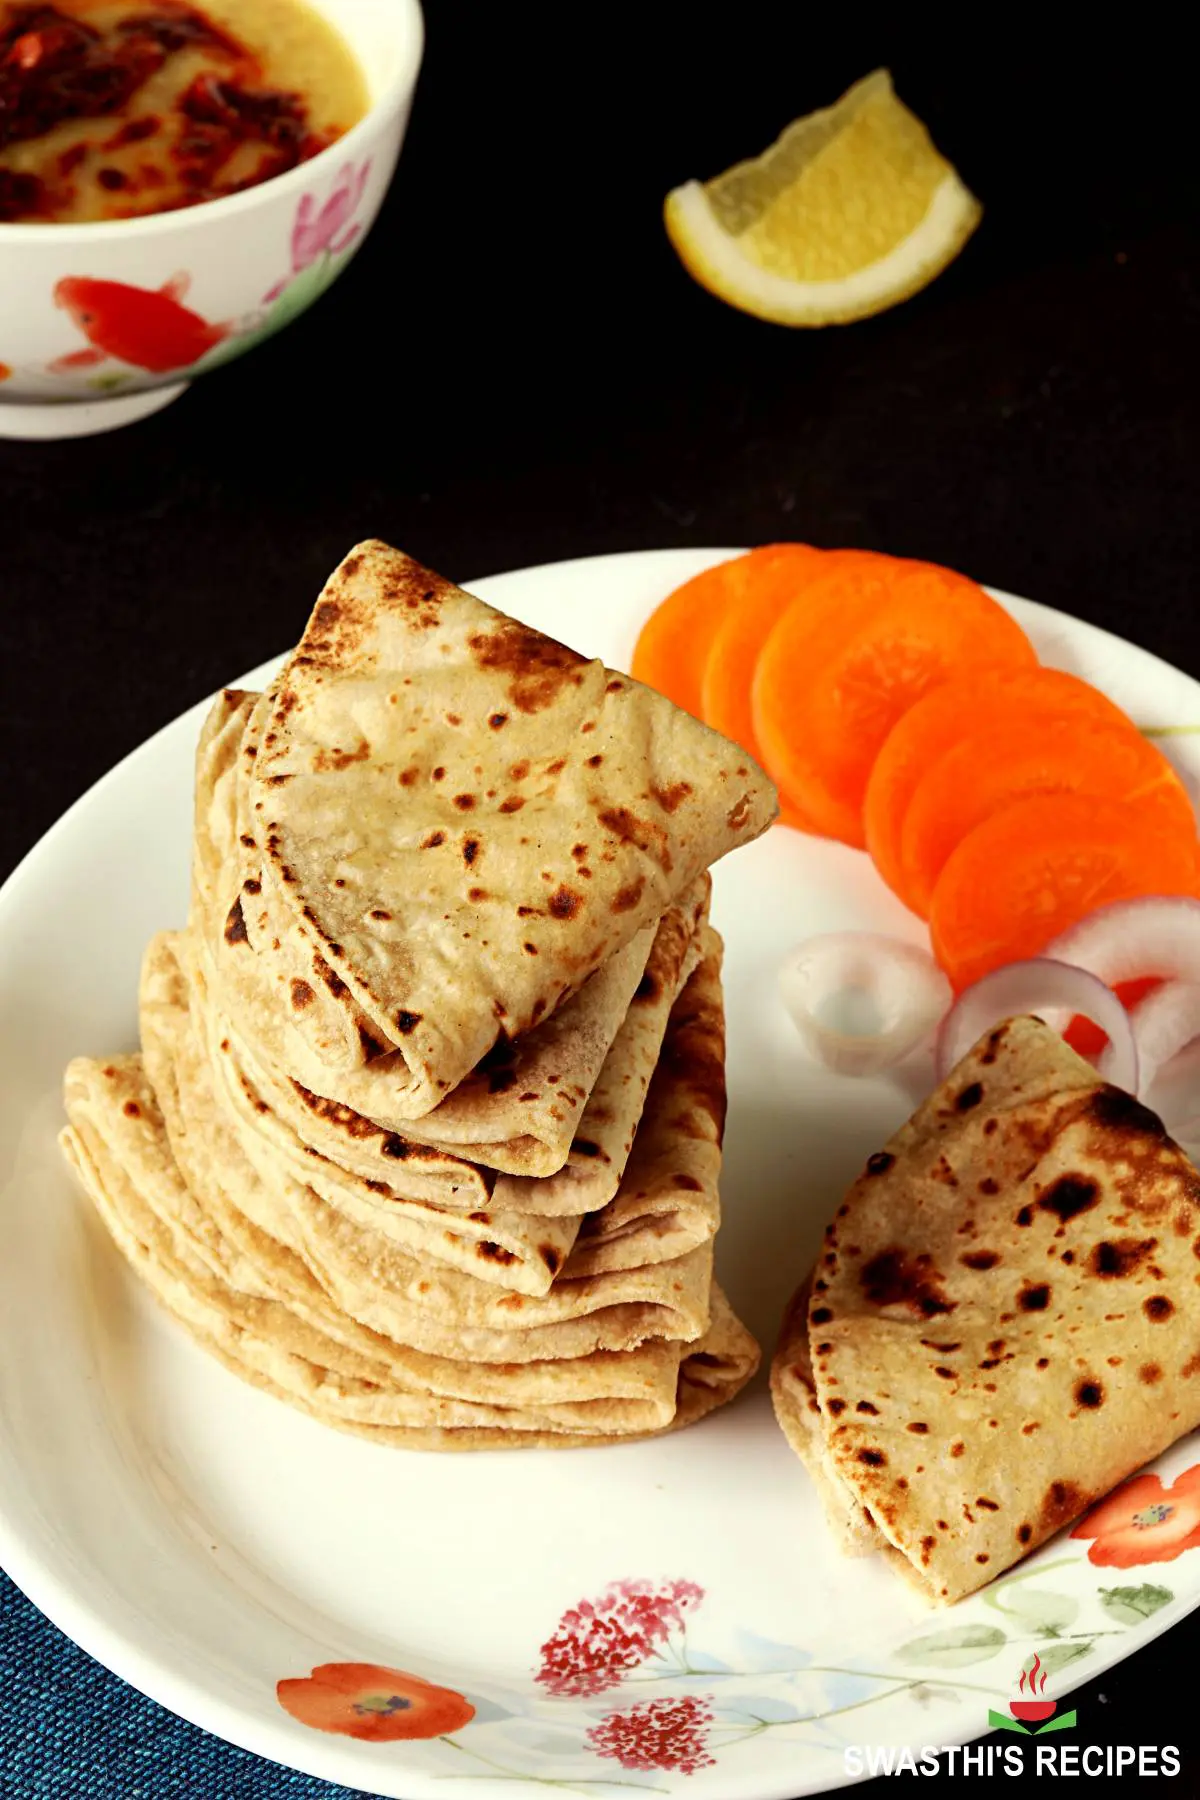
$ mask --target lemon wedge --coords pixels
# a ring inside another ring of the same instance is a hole
[[[707,289],[730,304],[766,320],[798,327],[842,323],[874,314],[914,294],[935,278],[957,255],[983,215],[979,203],[935,147],[924,124],[897,98],[889,71],[880,68],[854,84],[835,105],[794,121],[768,150],[706,183],[690,181],[668,194],[664,209],[667,232],[686,269]]]

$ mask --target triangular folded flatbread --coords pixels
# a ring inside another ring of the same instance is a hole
[[[1056,1033],[1036,1019],[1018,1017],[986,1035],[883,1150],[874,1155],[838,1210],[807,1292],[790,1308],[771,1378],[777,1413],[788,1439],[811,1469],[839,1531],[855,1548],[889,1545],[929,1598],[950,1602],[984,1585],[1075,1518],[1130,1474],[1200,1423],[1200,1332],[1194,1316],[1200,1253],[1200,1176],[1151,1112],[1101,1079]]]

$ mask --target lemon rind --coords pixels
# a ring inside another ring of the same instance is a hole
[[[956,257],[982,218],[982,207],[955,172],[949,169],[934,191],[922,222],[884,256],[845,276],[819,281],[796,281],[764,269],[748,257],[717,220],[702,184],[693,180],[669,192],[664,207],[665,228],[678,255],[692,276],[710,292],[741,310],[768,321],[793,326],[816,326],[850,322],[878,313],[922,290]]]

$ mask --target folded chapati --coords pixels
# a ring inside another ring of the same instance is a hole
[[[295,1137],[251,1085],[228,1068],[228,1039],[215,1044],[206,1032],[202,997],[187,975],[180,934],[162,934],[146,949],[141,987],[141,1034],[147,1074],[158,1094],[178,1159],[187,1168],[196,1157],[228,1169],[248,1160],[265,1188],[278,1187],[285,1199],[299,1182],[368,1234],[375,1231],[416,1257],[429,1257],[511,1291],[543,1295],[561,1270],[575,1276],[672,1260],[713,1237],[719,1220],[720,1128],[724,1097],[720,939],[708,929],[702,939],[704,958],[676,1003],[632,1158],[616,1199],[591,1217],[504,1212],[494,1204],[467,1213],[404,1197],[381,1180],[363,1178]],[[206,1189],[212,1182],[198,1169],[193,1177]]]
[[[882,1152],[872,1156],[829,1228],[806,1306],[802,1294],[789,1312],[771,1378],[777,1413],[789,1440],[814,1474],[827,1507],[852,1546],[890,1545],[930,1597],[950,1602],[978,1588],[1025,1555],[1200,1422],[1200,1349],[1193,1312],[1200,1227],[1200,1176],[1148,1109],[1107,1083],[1042,1022],[1022,1017],[989,1032]]]
[[[250,835],[274,897],[399,1059],[390,1105],[393,1118],[417,1120],[459,1085],[498,1039],[516,1039],[547,1018],[659,917],[720,855],[760,834],[776,814],[775,790],[749,757],[656,693],[508,618],[383,544],[359,545],[331,578],[296,651],[271,692],[250,780]]]
[[[702,937],[703,957],[672,1010],[640,1124],[614,1200],[583,1219],[567,1269],[577,1275],[627,1268],[680,1256],[716,1235],[720,1220],[719,1182],[726,1100],[724,1009],[720,975],[721,943],[717,933],[707,928]]]
[[[226,1051],[206,1034],[202,997],[190,983],[179,954],[182,941],[176,934],[162,934],[150,943],[143,962],[140,1001],[140,1030],[147,1075],[158,1096],[176,1158],[200,1193],[218,1186],[237,1191],[239,1173],[247,1161],[267,1190],[277,1189],[285,1206],[294,1185],[308,1183],[319,1196],[368,1228],[381,1228],[413,1257],[434,1259],[510,1290],[543,1293],[567,1259],[577,1234],[578,1220],[544,1220],[492,1210],[445,1210],[427,1201],[402,1197],[379,1181],[366,1181],[288,1136],[265,1101],[250,1087],[227,1081]]]
[[[213,1353],[243,1376],[328,1423],[378,1434],[381,1442],[442,1449],[504,1446],[510,1433],[551,1446],[653,1432],[678,1425],[732,1396],[754,1371],[756,1348],[717,1294],[712,1325],[683,1372],[681,1344],[651,1341],[629,1350],[496,1366],[424,1353],[372,1333],[343,1316],[296,1259],[260,1252],[256,1262],[230,1243],[181,1177],[157,1100],[139,1057],[101,1063],[80,1059],[69,1069],[65,1088],[70,1125],[63,1135],[64,1148],[119,1248],[166,1307]]]
[[[297,1254],[346,1315],[382,1335],[420,1350],[485,1362],[517,1362],[584,1355],[595,1349],[626,1350],[655,1337],[693,1341],[707,1328],[712,1262],[711,1239],[669,1262],[575,1278],[568,1265],[548,1292],[532,1296],[490,1283],[442,1259],[459,1248],[439,1245],[439,1259],[407,1250],[386,1233],[362,1226],[272,1165],[264,1172],[250,1160],[232,1132],[222,1128],[204,1061],[186,1054],[187,1037],[179,1032],[185,1055],[172,1057],[169,1034],[156,1031],[150,1049],[165,1158],[179,1167],[182,1188],[224,1233],[229,1212],[243,1213],[260,1230]],[[68,1115],[75,1124],[86,1092],[92,1092],[92,1118],[121,1111],[100,1097],[120,1080],[145,1080],[140,1058],[73,1062],[68,1072]],[[488,1271],[498,1259],[494,1250],[472,1261],[472,1267]]]
[[[626,1089],[621,1106],[600,1100],[613,1117],[590,1120],[585,1132],[581,1118],[638,989],[659,931],[692,936],[706,914],[710,883],[704,875],[657,927],[646,926],[549,1019],[519,1040],[499,1044],[442,1104],[420,1121],[405,1120],[399,1096],[410,1079],[401,1057],[390,1055],[334,1077],[295,1028],[279,982],[268,975],[249,941],[242,903],[227,904],[229,892],[237,893],[238,846],[236,780],[238,746],[255,697],[228,691],[215,702],[201,735],[197,758],[193,928],[205,964],[209,998],[221,1015],[234,1054],[261,1088],[274,1074],[335,1136],[361,1133],[355,1115],[411,1146],[403,1165],[407,1193],[470,1206],[485,1204],[492,1180],[472,1164],[540,1178],[564,1168],[577,1132],[613,1159],[617,1153],[613,1125],[627,1133],[636,1082],[624,1083],[626,1069],[643,1068],[649,1041],[645,1027],[627,1037],[607,1087]],[[599,1169],[590,1179],[597,1206],[605,1200]],[[570,1205],[550,1203],[546,1210],[583,1210],[572,1197]],[[515,1195],[499,1204],[516,1211],[523,1202]],[[372,1141],[368,1130],[355,1138],[360,1148]]]

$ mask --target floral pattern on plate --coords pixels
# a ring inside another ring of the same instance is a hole
[[[279,1702],[302,1724],[375,1742],[428,1737],[441,1774],[450,1750],[455,1773],[477,1772],[572,1788],[631,1786],[663,1791],[656,1781],[617,1779],[598,1772],[596,1758],[636,1775],[693,1776],[750,1738],[818,1734],[827,1749],[848,1741],[834,1722],[900,1698],[932,1711],[978,1693],[983,1730],[986,1700],[1003,1700],[1033,1655],[1042,1684],[1091,1656],[1101,1640],[1139,1628],[1176,1598],[1157,1583],[1098,1588],[1089,1578],[1092,1567],[1172,1561],[1200,1542],[1200,1468],[1197,1463],[1166,1486],[1153,1474],[1130,1480],[1077,1524],[1065,1542],[1090,1542],[1087,1553],[1036,1559],[943,1615],[930,1613],[930,1627],[878,1658],[857,1657],[842,1665],[823,1664],[802,1649],[740,1631],[724,1658],[688,1640],[707,1595],[697,1582],[685,1579],[623,1579],[567,1608],[539,1649],[531,1694],[502,1690],[471,1697],[412,1674],[369,1664],[330,1664],[278,1685]],[[963,1671],[1005,1656],[1004,1675],[987,1682],[964,1678]],[[652,1691],[618,1706],[599,1698],[638,1685]],[[859,1737],[871,1727],[856,1719]]]

